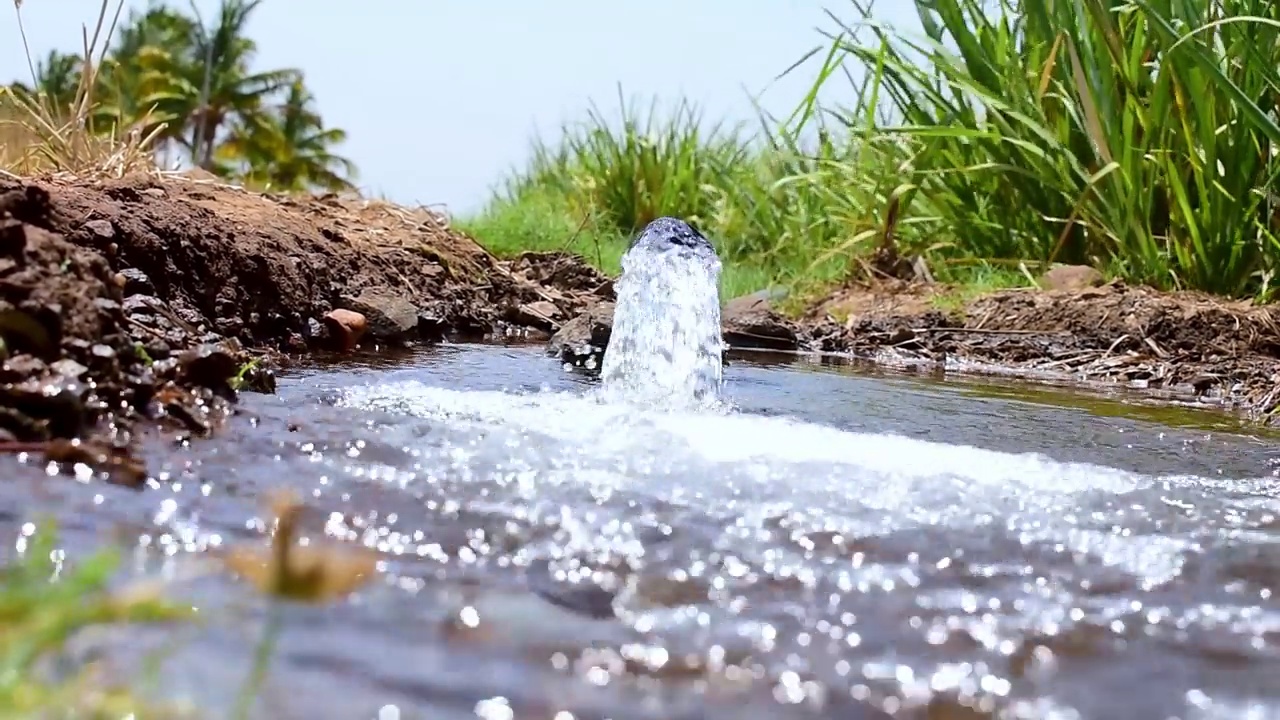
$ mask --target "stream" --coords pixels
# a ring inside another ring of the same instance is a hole
[[[203,621],[190,627],[128,627],[86,633],[71,644],[74,655],[104,658],[127,677],[157,648],[165,653],[152,693],[192,701],[204,717],[227,718],[267,615],[267,600],[226,573],[209,571],[206,551],[233,542],[264,543],[264,492],[287,486],[305,497],[304,532],[362,542],[384,552],[383,573],[344,602],[285,607],[280,641],[254,713],[263,718],[691,719],[696,718],[1280,718],[1280,604],[1271,587],[1280,577],[1280,504],[1271,439],[1247,434],[1227,416],[1176,408],[1150,407],[1006,383],[945,381],[864,370],[800,357],[734,354],[724,372],[726,409],[642,410],[593,398],[596,379],[563,368],[535,347],[443,345],[389,358],[367,357],[283,375],[276,396],[244,394],[241,414],[211,439],[182,444],[156,436],[145,444],[156,487],[140,492],[53,475],[7,457],[0,509],[7,558],[26,524],[45,514],[57,518],[64,551],[73,559],[107,542],[124,543],[129,575],[163,579],[170,595],[198,606]]]

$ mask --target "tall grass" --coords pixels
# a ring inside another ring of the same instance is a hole
[[[624,236],[652,215],[671,214],[696,220],[716,240],[729,265],[755,268],[762,280],[815,285],[843,277],[883,234],[892,200],[899,208],[893,236],[905,252],[923,255],[940,278],[961,277],[961,268],[1080,263],[1159,288],[1192,288],[1226,295],[1271,299],[1280,260],[1280,169],[1276,105],[1280,100],[1280,4],[1256,0],[914,0],[924,32],[915,37],[873,21],[869,7],[854,0],[846,13],[830,13],[826,42],[788,72],[814,72],[813,86],[790,117],[780,122],[763,114],[753,136],[701,134],[687,113],[654,126],[633,115],[616,127],[594,111],[552,148],[539,144],[531,166],[517,176],[497,205],[512,213],[523,197],[555,197],[568,211]],[[831,90],[844,91],[847,103],[824,107],[816,98]]]
[[[479,216],[465,219],[460,224],[500,255],[528,249],[569,249],[597,262],[606,272],[614,272],[629,238],[651,220],[661,215],[679,216],[705,231],[725,261],[724,293],[732,297],[763,288],[775,282],[791,284],[842,277],[849,269],[849,253],[831,251],[853,240],[870,240],[882,222],[866,209],[889,194],[892,173],[865,171],[866,164],[878,167],[902,157],[902,144],[891,139],[838,137],[826,132],[808,133],[819,119],[811,115],[796,122],[794,130],[762,113],[755,133],[742,126],[706,125],[697,106],[682,100],[669,113],[660,112],[655,102],[646,111],[620,97],[617,121],[593,106],[583,121],[564,125],[555,144],[535,139],[528,165],[507,178],[492,201]]]
[[[1278,259],[1276,203],[1276,103],[1280,89],[1280,6],[1263,0],[1091,0],[983,3],[976,0],[917,0],[925,36],[914,39],[874,23],[858,10],[853,23],[832,15],[839,31],[831,36],[832,51],[871,70],[871,79],[900,121],[874,126],[875,132],[902,135],[914,146],[912,178],[919,201],[904,209],[924,234],[948,239],[954,256],[1091,263],[1132,280],[1165,288],[1192,288],[1230,295],[1270,298]],[[873,29],[875,42],[849,42],[857,26]]]

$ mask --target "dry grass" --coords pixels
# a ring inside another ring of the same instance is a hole
[[[57,174],[67,174],[79,177],[120,177],[130,172],[156,169],[151,146],[165,126],[161,124],[145,135],[135,128],[120,134],[115,126],[105,133],[94,126],[93,114],[99,67],[108,49],[124,4],[119,0],[107,26],[110,0],[102,0],[97,20],[91,35],[88,26],[82,26],[82,54],[83,69],[74,101],[66,110],[57,107],[42,93],[33,98],[7,87],[0,89],[0,172],[12,177]],[[15,12],[29,66],[34,67],[22,19],[21,0],[14,0]]]

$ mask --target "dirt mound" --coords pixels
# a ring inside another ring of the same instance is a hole
[[[510,309],[542,299],[537,282],[518,279],[474,241],[449,229],[443,218],[425,209],[411,210],[376,201],[330,197],[300,199],[262,195],[208,182],[140,176],[94,185],[48,184],[53,210],[49,218],[17,218],[60,234],[79,245],[100,250],[117,270],[130,270],[131,288],[161,300],[186,324],[252,345],[298,351],[325,343],[323,316],[334,308],[347,308],[388,318],[374,339],[384,341],[484,336],[499,331],[503,323],[520,323]]]
[[[1272,307],[1219,299],[1197,293],[1165,293],[1120,283],[1066,290],[1008,290],[983,295],[966,302],[956,302],[945,287],[902,283],[852,287],[841,290],[805,318],[806,339],[816,349],[891,356],[895,360],[982,364],[1020,372],[1070,374],[1075,380],[1121,382],[1137,388],[1171,390],[1245,410],[1254,416],[1271,416],[1280,400],[1280,311]]]
[[[84,437],[96,428],[115,445],[128,446],[128,425],[139,418],[166,419],[189,432],[206,432],[233,402],[238,388],[270,390],[274,382],[267,368],[291,355],[335,345],[335,318],[359,317],[368,339],[380,344],[496,335],[527,326],[550,330],[594,299],[613,297],[610,283],[570,257],[526,256],[512,264],[500,262],[437,214],[364,199],[272,197],[198,179],[139,176],[93,183],[54,179],[38,182],[0,181],[0,330],[5,360],[0,378],[0,444],[0,449],[23,449],[31,442]]]

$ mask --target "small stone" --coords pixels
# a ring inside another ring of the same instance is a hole
[[[1041,276],[1040,283],[1045,290],[1077,291],[1104,285],[1105,279],[1101,272],[1089,266],[1075,265],[1056,265]]]
[[[111,223],[105,220],[90,220],[84,224],[84,229],[90,234],[93,239],[108,242],[112,240],[115,235],[115,231]]]
[[[368,334],[372,337],[383,340],[403,340],[415,335],[418,327],[418,308],[406,298],[404,292],[397,292],[381,287],[365,289],[358,297],[343,299],[344,303],[352,310],[366,317],[368,325]]]
[[[119,315],[122,310],[121,304],[109,298],[104,298],[100,297],[93,300],[94,306],[103,314],[109,317],[114,317]]]
[[[93,345],[90,352],[93,357],[104,360],[109,360],[115,358],[117,354],[113,348],[102,343]]]
[[[11,357],[4,361],[3,366],[4,374],[13,378],[26,377],[41,374],[48,368],[47,364],[37,357],[27,354],[20,354]]]
[[[582,313],[565,323],[548,341],[547,353],[560,358],[565,363],[580,364],[589,359],[594,359],[598,367],[611,335],[614,310],[614,304],[609,302],[599,302],[590,306]]]
[[[368,329],[368,323],[366,318],[363,314],[350,310],[338,308],[331,311],[324,316],[324,322],[330,338],[338,349],[345,351],[354,349]]]
[[[151,315],[155,314],[154,306],[159,306],[160,302],[157,298],[144,294],[133,294],[126,298],[122,306],[125,312],[130,315],[139,314]]]
[[[89,368],[80,363],[68,358],[64,358],[51,364],[48,369],[56,375],[64,378],[79,379],[89,372]]]
[[[155,291],[154,285],[149,277],[142,270],[135,268],[126,268],[117,273],[117,277],[123,279],[121,286],[126,296],[142,294],[147,295],[153,295]]]
[[[238,360],[222,344],[206,343],[181,354],[178,360],[181,372],[186,379],[194,384],[213,389],[222,389],[228,386],[228,381],[237,373],[239,366]]]

